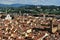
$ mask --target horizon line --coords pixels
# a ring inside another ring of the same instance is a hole
[[[49,6],[60,6],[60,5],[56,5],[50,4],[52,5],[42,4],[24,4],[27,5],[38,5]],[[15,3],[11,4],[4,4],[5,5],[9,5],[18,4],[20,3]],[[1,4],[2,4],[4,3],[0,3]],[[21,4],[23,5],[22,2]]]

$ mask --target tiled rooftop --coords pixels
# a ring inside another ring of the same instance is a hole
[[[59,33],[57,28],[60,27],[58,25],[60,25],[60,22],[58,21],[58,19],[55,18],[48,17],[44,19],[44,17],[34,17],[34,16],[14,16],[14,19],[11,19],[11,17],[8,17],[8,19],[7,18],[6,19],[3,19],[0,17],[0,19],[1,21],[0,21],[0,40],[60,40],[60,32]],[[48,32],[51,31],[52,33]],[[50,21],[52,21],[52,23]],[[10,21],[9,18],[10,18]],[[55,30],[54,30],[55,29]],[[51,30],[52,30],[52,31]],[[56,30],[56,31],[55,30]],[[52,32],[53,31],[53,32]]]

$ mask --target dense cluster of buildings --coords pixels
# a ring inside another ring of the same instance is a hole
[[[9,15],[6,15],[2,14],[4,15],[0,14],[0,40],[60,40],[60,19],[58,19],[55,17],[54,16],[56,15],[51,16],[53,15],[47,15],[47,16],[43,14],[42,14],[39,16],[33,15],[35,16],[24,15],[26,16],[22,15],[24,16],[19,15],[21,16],[17,15],[12,16],[8,14]]]

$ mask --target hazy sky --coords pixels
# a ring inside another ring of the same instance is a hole
[[[60,5],[60,0],[0,0],[0,4],[17,4],[15,3],[24,4],[29,4],[40,5]]]

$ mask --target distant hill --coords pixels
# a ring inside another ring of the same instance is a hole
[[[7,6],[11,7],[19,7],[27,5],[28,4],[12,4]]]
[[[15,7],[26,6],[28,4],[13,4],[9,5],[5,4],[0,4],[0,7]]]
[[[50,5],[35,5],[23,4],[14,4],[8,5],[4,4],[0,4],[0,11],[5,12],[6,12],[7,9],[8,13],[19,13],[20,10],[22,13],[34,13],[35,14],[40,13],[44,13],[53,14],[51,13],[56,14],[60,14],[60,6]]]
[[[9,5],[5,4],[0,4],[0,7],[21,7],[22,6],[27,7],[31,6],[29,7],[34,6],[55,6],[53,5],[35,5],[23,4],[13,4]]]
[[[22,7],[29,6],[35,6],[35,5],[23,4],[13,4],[9,5],[5,4],[0,4],[0,7],[20,7],[24,6]],[[37,5],[36,4],[36,6],[37,6]]]
[[[0,4],[0,7],[4,7],[9,5],[4,4]]]

